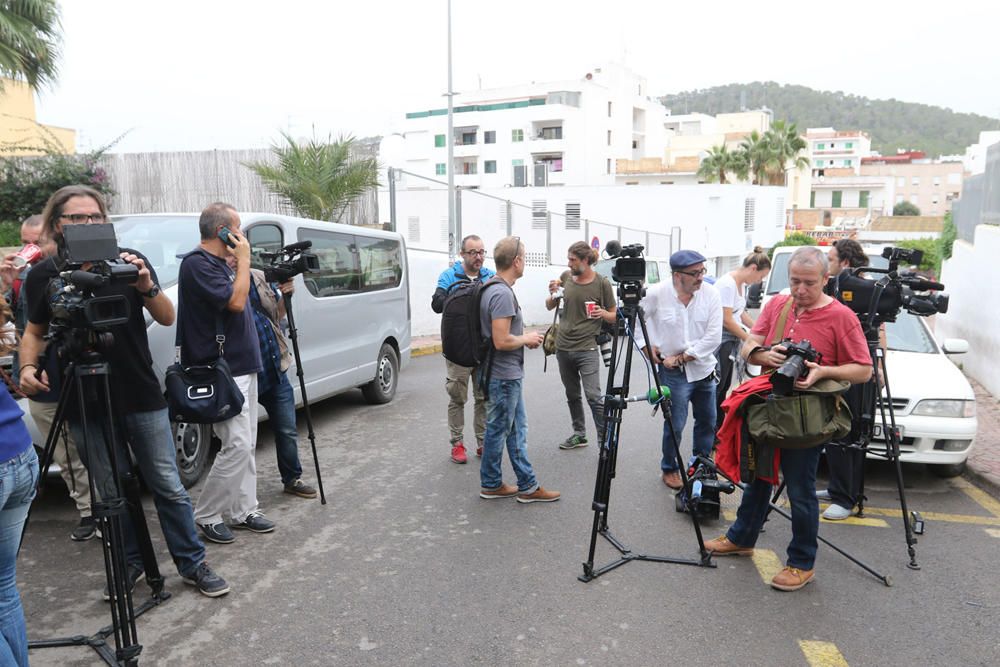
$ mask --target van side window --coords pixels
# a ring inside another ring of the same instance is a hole
[[[309,251],[317,256],[319,265],[319,272],[303,274],[303,279],[307,288],[313,296],[324,297],[355,293],[359,291],[360,285],[357,253],[352,235],[301,228],[298,232],[298,241],[311,240],[313,244]]]
[[[659,269],[658,264],[654,261],[650,261],[646,260],[646,282],[649,284],[653,284],[658,283],[660,279],[659,274]]]
[[[247,239],[251,246],[251,267],[262,270],[270,262],[262,257],[262,253],[276,253],[284,246],[281,228],[274,224],[267,223],[253,225],[246,232]]]
[[[355,237],[357,244],[360,265],[361,291],[374,291],[394,288],[400,285],[402,273],[401,250],[401,244],[395,240],[360,237]]]

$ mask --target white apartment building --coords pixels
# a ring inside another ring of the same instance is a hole
[[[662,155],[665,107],[649,95],[646,80],[622,65],[606,64],[577,79],[457,93],[454,100],[454,171],[456,187],[485,188],[520,186],[613,185],[616,158],[626,157],[633,159]],[[403,132],[383,139],[382,162],[439,181],[447,180],[447,108],[407,112]],[[428,182],[404,176],[400,186],[404,188],[428,187]]]
[[[826,128],[807,128],[805,137],[809,146],[808,150],[812,166],[812,176],[830,175],[826,170],[836,170],[833,174],[840,175],[844,174],[839,170],[849,170],[855,174],[860,174],[861,158],[871,155],[871,139],[867,133],[860,131],[838,131],[828,127]]]
[[[987,149],[992,145],[1000,142],[1000,131],[982,131],[979,135],[979,139],[978,143],[971,145],[966,149],[964,157],[962,161],[966,174],[973,175],[984,173],[986,164],[986,157]]]

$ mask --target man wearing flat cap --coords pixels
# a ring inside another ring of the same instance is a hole
[[[649,340],[644,340],[641,329],[636,331],[637,341],[652,362],[657,366],[660,383],[670,388],[672,425],[677,437],[681,438],[687,419],[689,402],[694,418],[692,450],[696,455],[711,456],[716,418],[715,393],[717,384],[714,352],[721,342],[722,312],[720,297],[714,286],[703,281],[706,274],[704,255],[692,250],[679,250],[670,257],[671,279],[649,287],[647,294],[640,303],[646,318]],[[676,491],[682,486],[669,429],[665,422],[662,443],[661,471],[663,484]]]

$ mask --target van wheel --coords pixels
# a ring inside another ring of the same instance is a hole
[[[362,390],[365,398],[370,404],[384,404],[390,402],[395,395],[398,381],[399,364],[395,351],[392,346],[384,342],[380,350],[377,362],[376,376],[374,380],[363,386]]]
[[[175,445],[177,465],[182,483],[185,488],[191,488],[203,475],[207,462],[212,442],[213,432],[210,424],[196,424],[181,422],[170,422]]]

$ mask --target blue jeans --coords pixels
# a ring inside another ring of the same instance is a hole
[[[791,507],[792,525],[792,539],[787,549],[787,566],[805,570],[813,569],[816,554],[819,517],[819,507],[815,492],[816,473],[821,447],[797,450],[782,449],[780,453],[780,466]],[[728,530],[727,537],[734,544],[745,547],[754,547],[767,512],[773,485],[757,479],[744,490],[736,521]]]
[[[680,447],[680,440],[688,417],[688,403],[690,402],[694,418],[693,439],[693,454],[710,457],[714,443],[716,415],[716,381],[713,373],[700,380],[693,382],[688,381],[682,369],[668,369],[661,366],[659,370],[660,382],[670,389],[672,425]],[[669,428],[665,421],[663,432],[661,469],[665,472],[678,470]]]
[[[488,387],[487,420],[483,455],[481,461],[481,486],[485,489],[497,489],[503,485],[501,464],[505,443],[517,480],[518,491],[522,493],[532,493],[539,487],[526,453],[527,421],[521,379],[514,380],[490,379]]]
[[[32,446],[25,451],[0,465],[0,636],[0,665],[15,665],[27,667],[28,659],[26,628],[21,600],[16,585],[16,558],[22,531],[30,505],[34,497],[39,471],[38,458]]]
[[[278,467],[283,485],[287,486],[302,476],[302,469],[298,454],[297,427],[295,406],[293,390],[285,374],[281,372],[278,382],[270,387],[267,392],[258,394],[258,403],[267,410],[271,428],[274,434]]]
[[[127,440],[130,445],[143,479],[152,494],[164,537],[178,572],[183,576],[191,575],[205,559],[205,549],[196,531],[191,500],[179,477],[167,408],[159,410],[124,414],[121,419],[124,423],[125,433],[118,432],[116,427],[117,444],[116,455],[120,475],[129,472],[128,457],[121,443]],[[104,433],[104,419],[99,415],[88,415],[87,442],[84,447],[82,423],[71,422],[70,427],[78,447],[81,459],[93,478],[99,496],[103,499],[112,497],[115,491]],[[132,521],[126,517],[124,521],[127,560],[130,564],[142,567],[142,560]]]

